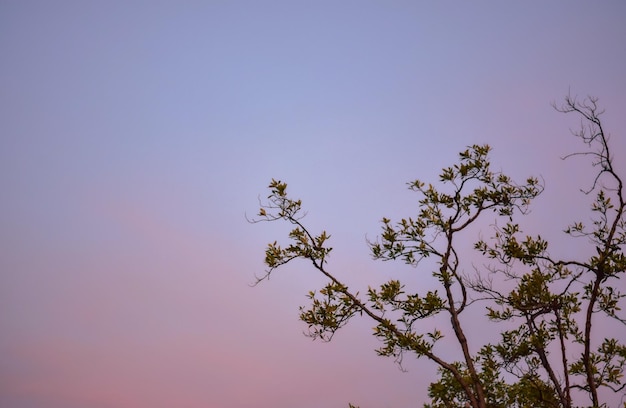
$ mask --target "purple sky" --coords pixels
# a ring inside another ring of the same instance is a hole
[[[254,289],[248,286],[262,270],[265,244],[286,235],[286,225],[248,225],[244,216],[257,213],[257,200],[272,177],[287,181],[293,194],[303,199],[311,229],[332,233],[331,270],[359,291],[393,276],[428,288],[429,270],[371,261],[365,239],[377,235],[381,217],[414,216],[416,196],[406,190],[404,183],[416,178],[435,181],[440,168],[455,162],[457,152],[472,143],[490,143],[494,149],[492,164],[516,176],[543,175],[547,189],[527,222],[531,232],[554,238],[571,221],[588,219],[588,199],[577,192],[591,180],[585,160],[560,161],[558,157],[581,148],[568,132],[578,120],[555,112],[550,105],[568,93],[599,96],[622,174],[626,176],[626,3],[622,1],[481,2],[355,1],[0,1],[0,406],[18,408],[210,407],[343,408],[350,402],[366,407],[414,408],[425,401],[425,390],[435,371],[430,363],[407,361],[405,374],[390,359],[377,358],[369,321],[355,321],[327,345],[302,336],[305,325],[296,317],[308,291],[324,283],[305,263],[295,264]],[[563,240],[554,243],[555,253],[577,254],[576,246]],[[474,327],[469,335],[476,340],[482,329]]]

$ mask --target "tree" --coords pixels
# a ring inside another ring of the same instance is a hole
[[[569,95],[556,111],[578,115],[581,120],[581,128],[573,133],[588,149],[565,157],[583,156],[590,157],[595,181],[583,194],[594,194],[591,225],[575,221],[563,232],[572,239],[583,239],[595,253],[586,259],[562,259],[548,252],[548,242],[539,236],[523,236],[518,219],[528,215],[529,205],[545,188],[537,178],[530,177],[523,183],[516,183],[508,175],[491,170],[488,145],[474,145],[459,153],[459,162],[442,170],[438,186],[417,180],[409,183],[409,189],[420,195],[417,215],[395,222],[382,217],[382,232],[376,241],[369,243],[373,258],[379,260],[399,260],[417,267],[424,258],[436,259],[437,268],[430,272],[439,285],[437,290],[420,293],[412,291],[398,280],[391,280],[361,295],[328,270],[329,236],[325,231],[315,236],[303,223],[302,201],[289,197],[286,183],[274,179],[269,185],[270,193],[253,222],[286,221],[293,226],[287,247],[273,241],[265,251],[266,274],[257,278],[257,283],[266,279],[280,267],[296,259],[309,260],[315,270],[329,279],[325,287],[309,293],[310,306],[301,308],[300,319],[308,325],[309,336],[327,341],[354,316],[365,316],[374,322],[374,335],[383,343],[376,353],[394,358],[399,364],[407,353],[432,362],[438,366],[439,378],[429,386],[430,403],[424,406],[433,408],[454,407],[570,407],[579,406],[607,407],[602,398],[606,391],[618,393],[626,387],[622,382],[626,358],[626,346],[617,338],[606,338],[592,326],[600,319],[613,319],[619,324],[626,324],[619,305],[624,296],[615,285],[625,272],[626,212],[623,181],[613,166],[614,156],[600,118],[601,113],[595,97],[579,101]],[[485,219],[493,224],[493,237],[476,241],[473,248],[485,258],[485,266],[467,274],[463,268],[465,258],[457,249],[460,234]],[[489,320],[506,323],[498,338],[486,344],[470,346],[467,336],[467,310],[480,307]],[[445,336],[452,337],[460,352],[460,361],[451,361],[438,352],[437,344]],[[449,318],[450,331],[442,332],[423,322],[442,314]]]

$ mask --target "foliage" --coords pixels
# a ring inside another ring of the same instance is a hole
[[[616,286],[626,269],[626,220],[623,181],[613,168],[613,155],[601,122],[596,98],[588,98],[581,102],[569,96],[557,111],[579,115],[582,128],[573,134],[588,146],[588,150],[566,156],[587,156],[591,158],[595,177],[591,188],[582,192],[594,195],[591,224],[575,221],[564,231],[570,238],[585,239],[595,253],[587,259],[562,259],[550,255],[548,242],[539,236],[524,236],[517,220],[528,213],[529,204],[543,191],[543,184],[532,176],[519,185],[504,173],[492,171],[489,159],[490,146],[474,145],[461,152],[458,164],[442,169],[439,180],[441,187],[418,180],[409,183],[409,189],[420,195],[418,215],[395,222],[383,217],[381,237],[369,244],[374,260],[399,260],[417,267],[424,258],[436,259],[437,268],[431,274],[440,286],[438,290],[421,293],[410,291],[400,280],[391,280],[376,288],[370,287],[364,296],[354,292],[327,269],[330,236],[325,232],[314,236],[302,222],[302,202],[288,197],[286,183],[273,179],[269,186],[270,194],[254,221],[286,221],[294,226],[289,235],[290,242],[285,248],[276,241],[268,245],[264,260],[269,268],[257,283],[267,278],[278,268],[294,259],[308,259],[314,268],[329,280],[321,290],[309,292],[310,306],[301,308],[300,318],[308,325],[310,337],[328,340],[353,317],[365,315],[374,322],[374,335],[382,342],[377,354],[394,358],[400,363],[406,353],[430,360],[438,366],[440,377],[429,386],[430,408],[459,407],[605,407],[600,389],[621,393],[626,356],[626,345],[593,330],[593,323],[604,316],[626,325],[620,314],[620,301],[624,296]],[[493,238],[477,240],[473,248],[487,259],[487,265],[472,275],[463,274],[461,253],[457,252],[459,235],[479,221],[492,219],[496,217]],[[471,344],[466,335],[469,322],[463,319],[468,308],[483,308],[488,320],[505,323],[498,339],[483,345]],[[450,328],[444,335],[452,336],[460,351],[461,361],[451,361],[437,351],[437,344],[445,333],[422,322],[439,314],[448,315]]]

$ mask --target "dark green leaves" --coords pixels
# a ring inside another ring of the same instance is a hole
[[[348,288],[336,282],[331,282],[318,292],[313,291],[309,292],[308,297],[312,302],[309,308],[301,307],[300,319],[304,322],[308,324],[308,335],[314,338],[318,338],[325,341],[330,341],[335,332],[346,324],[351,317],[360,312],[358,305],[354,303],[353,299],[346,294]]]
[[[383,218],[383,230],[379,240],[371,245],[373,258],[386,260],[400,258],[410,264],[416,264],[420,259],[433,255],[441,255],[446,251],[437,249],[435,242],[438,237],[448,238],[454,233],[464,229],[474,222],[483,211],[491,210],[500,215],[511,216],[516,208],[524,212],[531,200],[543,190],[536,178],[528,178],[526,185],[517,185],[507,176],[501,173],[495,173],[491,170],[488,155],[491,148],[487,145],[474,145],[459,154],[460,163],[443,169],[440,175],[440,180],[451,187],[448,191],[441,191],[431,184],[427,185],[418,179],[409,184],[409,189],[420,193],[419,210],[416,217],[403,219],[394,226],[388,218]]]

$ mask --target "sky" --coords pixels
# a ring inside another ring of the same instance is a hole
[[[585,159],[559,160],[582,146],[569,132],[579,119],[556,112],[551,105],[567,95],[596,95],[606,111],[602,117],[616,155],[616,166],[626,178],[626,48],[626,3],[621,1],[477,2],[383,1],[0,1],[0,406],[18,408],[210,407],[336,408],[348,406],[404,408],[421,406],[436,370],[428,361],[405,361],[406,372],[373,352],[379,345],[366,319],[354,321],[327,344],[304,337],[305,325],[298,320],[298,308],[307,304],[306,293],[325,283],[305,262],[292,264],[255,288],[250,286],[262,271],[266,243],[286,240],[288,225],[247,223],[246,217],[254,216],[272,178],[287,181],[290,193],[303,200],[310,229],[332,234],[330,270],[359,292],[393,277],[428,288],[429,269],[372,261],[366,240],[377,237],[382,216],[395,219],[416,214],[416,195],[405,188],[410,180],[436,181],[439,169],[454,163],[458,152],[474,142],[493,146],[492,165],[522,180],[531,174],[542,177],[547,187],[527,221],[529,232],[556,239],[554,251],[572,256],[584,250],[563,238],[562,230],[572,221],[588,219],[589,198],[578,192],[594,180]],[[470,341],[480,336],[481,326],[468,328]]]

